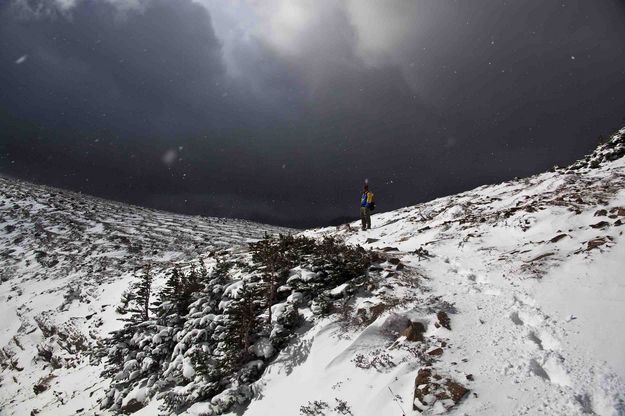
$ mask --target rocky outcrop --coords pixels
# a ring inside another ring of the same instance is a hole
[[[436,407],[440,410],[449,410],[463,399],[469,390],[461,384],[448,377],[440,376],[433,368],[423,368],[419,370],[415,381],[413,403],[413,409],[421,412]]]

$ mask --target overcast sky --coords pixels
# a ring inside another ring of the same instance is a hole
[[[299,227],[325,224],[357,214],[363,178],[369,178],[380,211],[394,209],[485,184],[544,171],[552,165],[569,163],[595,148],[597,139],[625,123],[625,2],[614,0],[589,1],[375,0],[231,0],[8,0],[0,2],[0,174],[175,212],[244,218]]]

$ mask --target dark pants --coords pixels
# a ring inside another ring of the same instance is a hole
[[[361,207],[360,210],[360,215],[362,227],[363,230],[372,228],[371,227],[370,210],[366,207]]]

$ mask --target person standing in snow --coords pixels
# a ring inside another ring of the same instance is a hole
[[[363,192],[361,196],[360,211],[360,215],[362,227],[363,231],[371,228],[371,224],[370,213],[375,207],[374,202],[374,197],[373,193],[369,191],[368,185],[368,181],[366,179],[365,182]]]

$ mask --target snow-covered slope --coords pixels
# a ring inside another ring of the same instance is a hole
[[[202,255],[202,263],[216,286],[205,285],[184,321],[168,327],[155,320],[137,324],[146,335],[133,341],[136,354],[123,363],[115,379],[121,386],[110,397],[142,416],[172,413],[166,402],[169,392],[181,400],[202,395],[202,383],[214,368],[198,367],[193,341],[202,344],[204,355],[219,359],[231,304],[246,304],[240,294],[243,286],[275,289],[276,296],[260,291],[259,318],[266,327],[250,340],[249,361],[242,364],[246,379],[227,373],[206,398],[187,400],[181,413],[191,415],[242,414],[246,416],[414,415],[423,414],[477,415],[625,415],[625,226],[625,132],[624,128],[591,155],[570,166],[528,178],[488,186],[391,212],[373,215],[373,230],[358,231],[358,223],[303,232],[304,236],[320,242],[325,236],[373,251],[373,256],[355,249],[350,255],[334,246],[321,264],[316,265],[308,242],[300,242],[306,255],[290,253],[287,276],[275,287],[266,279],[278,270],[276,252],[233,241],[234,246],[215,255]],[[135,234],[124,230],[126,237],[156,241],[157,254],[147,249],[137,261],[131,253],[116,265],[133,265],[117,276],[115,270],[92,278],[93,270],[107,270],[111,260],[99,264],[105,231],[81,245],[63,247],[40,239],[45,235],[28,216],[40,206],[29,193],[0,206],[5,224],[23,221],[38,235],[27,248],[5,235],[4,264],[15,269],[0,287],[4,317],[0,341],[5,346],[0,401],[1,414],[27,414],[36,408],[39,414],[112,414],[98,406],[111,382],[97,377],[104,366],[96,360],[90,365],[80,345],[95,346],[106,332],[122,327],[114,310],[129,282],[131,269],[149,260],[167,270],[167,262],[189,259],[206,248],[183,250],[161,229],[179,230],[185,217],[165,228],[154,224],[175,217],[132,208],[120,217],[113,209],[83,226],[90,236],[100,229],[99,223],[137,220],[151,223]],[[171,391],[157,390],[146,358],[166,342],[176,344],[160,373]],[[344,278],[342,266],[357,274],[361,270],[343,259],[373,259],[361,279]],[[89,256],[90,273],[70,259],[77,249]],[[66,204],[50,213],[73,218]],[[8,217],[6,211],[15,205],[32,206]],[[145,383],[131,376],[147,368]],[[107,240],[105,253],[116,253],[110,245],[123,243]],[[191,248],[196,242],[181,238],[178,242]],[[289,310],[289,325],[279,323]],[[64,272],[47,277],[59,265]],[[279,342],[273,342],[274,331],[280,331]],[[46,255],[34,253],[43,244]],[[59,264],[46,263],[60,257]],[[87,283],[102,279],[102,285]]]
[[[98,397],[93,392],[102,388],[99,379],[100,368],[89,365],[88,354],[109,331],[120,326],[115,310],[123,291],[127,289],[136,268],[149,264],[156,269],[166,268],[177,262],[195,259],[200,255],[263,237],[265,233],[288,232],[287,229],[238,220],[182,216],[112,202],[74,193],[0,177],[0,379],[0,414],[28,415],[33,411],[43,414],[72,414],[95,405]],[[48,390],[34,393],[37,385]]]
[[[369,296],[355,300],[354,308],[383,311],[369,327],[346,329],[339,317],[320,321],[300,338],[291,351],[284,352],[257,383],[257,399],[252,401],[245,415],[411,415],[421,413],[436,414],[445,412],[454,402],[437,399],[433,393],[413,404],[416,390],[432,389],[425,376],[427,370],[456,381],[471,391],[448,413],[455,415],[625,415],[625,226],[625,128],[592,155],[570,167],[516,181],[487,186],[412,207],[372,216],[373,230],[357,232],[359,224],[305,232],[310,236],[332,235],[366,248],[386,251],[405,265]],[[424,342],[410,342],[397,334],[409,321],[422,323],[426,329]],[[437,311],[449,313],[451,331],[439,325]]]

